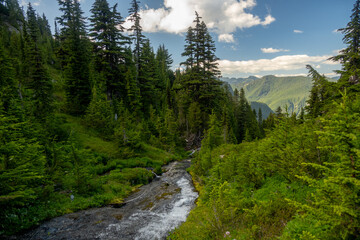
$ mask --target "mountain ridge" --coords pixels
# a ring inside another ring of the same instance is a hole
[[[260,78],[253,76],[246,78],[224,78],[221,80],[228,82],[233,89],[244,89],[246,97],[250,102],[261,102],[267,104],[274,112],[279,106],[283,109],[287,108],[289,113],[294,112],[297,114],[301,111],[301,108],[305,107],[312,85],[312,81],[311,77],[299,76],[277,77],[273,75],[268,75]]]

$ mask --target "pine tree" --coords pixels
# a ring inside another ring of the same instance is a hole
[[[125,84],[126,94],[126,100],[125,102],[128,107],[129,110],[136,115],[140,115],[141,103],[140,89],[139,88],[135,78],[136,74],[135,71],[137,70],[130,68],[128,68],[128,70],[125,74],[125,78],[126,86]]]
[[[215,113],[210,114],[209,127],[206,132],[205,137],[202,142],[202,146],[203,148],[211,150],[220,145],[224,143],[221,132],[220,122],[218,120]]]
[[[32,100],[34,101],[34,107],[33,111],[34,115],[41,119],[45,119],[46,115],[50,113],[52,109],[52,84],[50,79],[47,73],[43,63],[42,55],[39,48],[39,36],[40,38],[39,28],[35,11],[29,3],[27,14],[27,28],[24,30],[28,32],[29,39],[26,39],[26,43],[28,46],[28,54],[27,58],[29,62],[29,76],[30,80],[29,84],[29,88],[33,90]]]
[[[140,89],[142,106],[142,110],[146,117],[147,115],[148,117],[150,104],[157,110],[160,109],[160,104],[158,96],[161,94],[156,87],[156,83],[157,79],[159,79],[157,66],[154,53],[149,40],[146,40],[143,44],[140,54],[140,60],[138,68],[138,84]]]
[[[141,19],[140,14],[140,5],[139,7],[140,2],[136,0],[132,0],[130,9],[129,10],[129,20],[134,23],[133,24],[128,30],[128,31],[132,31],[132,34],[130,35],[133,39],[135,46],[133,51],[134,53],[135,64],[137,72],[136,79],[137,81],[138,77],[139,67],[140,61],[141,47],[143,43],[144,38],[145,38],[143,34],[142,33],[142,28],[140,24]]]
[[[92,15],[90,19],[91,23],[91,27],[89,36],[92,38],[94,46],[95,62],[95,66],[97,71],[104,75],[105,79],[106,93],[109,100],[113,98],[114,95],[120,95],[120,93],[124,93],[124,82],[120,82],[120,76],[121,74],[119,64],[125,64],[125,45],[129,43],[129,39],[122,34],[124,30],[121,24],[124,22],[121,16],[116,9],[118,4],[115,4],[111,10],[107,1],[108,0],[96,0],[93,5],[91,11]]]
[[[330,101],[330,98],[332,94],[331,86],[324,75],[321,75],[314,69],[309,65],[307,65],[307,69],[309,70],[309,76],[311,76],[313,80],[313,85],[311,90],[309,99],[307,101],[307,105],[305,108],[308,113],[309,117],[315,118],[320,115],[324,114],[326,110],[325,107],[327,105],[326,103]]]
[[[215,55],[215,47],[211,37],[208,31],[205,23],[201,21],[201,17],[195,12],[196,16],[194,21],[195,25],[195,28],[190,27],[187,32],[185,49],[182,55],[188,58],[181,64],[186,66],[185,74],[180,83],[180,88],[187,97],[193,102],[198,102],[202,111],[204,112],[204,121],[203,126],[205,128],[208,117],[205,115],[210,115],[213,109],[220,108],[220,102],[223,95],[220,87],[221,83],[218,79],[219,73],[216,63],[217,59]]]
[[[343,66],[342,71],[336,71],[342,75],[339,82],[343,87],[354,85],[358,85],[360,82],[360,0],[356,0],[352,13],[350,21],[345,28],[338,29],[338,31],[344,34],[343,41],[348,46],[344,49],[340,51],[339,55],[338,55],[329,59],[336,61],[340,61]],[[360,89],[356,88],[358,92]]]
[[[298,119],[300,123],[303,123],[305,120],[305,114],[304,109],[302,106]]]
[[[243,88],[240,89],[239,99],[239,103],[237,107],[236,116],[238,127],[238,132],[237,136],[238,142],[240,142],[245,139],[246,127],[246,123],[247,105],[248,105],[247,101],[245,97],[245,92]]]
[[[260,135],[259,137],[261,138],[265,137],[265,133],[263,124],[263,120],[262,111],[260,107],[259,106],[258,113],[258,123],[259,127]]]
[[[192,102],[189,107],[188,110],[187,119],[189,127],[189,129],[191,133],[195,133],[198,137],[201,133],[202,129],[202,123],[203,123],[201,111],[199,103],[195,102]]]
[[[49,22],[45,15],[43,13],[42,17],[38,17],[39,24],[41,37],[42,53],[44,61],[48,64],[52,66],[56,66],[56,62],[57,60],[55,54],[55,40],[52,34]]]
[[[259,106],[258,113],[258,120],[259,124],[262,124],[262,120],[263,122],[262,117],[262,111],[260,107]]]
[[[80,4],[78,0],[58,0],[58,4],[60,5],[60,10],[63,13],[61,17],[57,18],[58,22],[62,26],[60,34],[62,54],[65,56],[64,65],[64,73],[66,82],[65,91],[66,89],[67,102],[70,112],[74,114],[83,114],[90,102],[91,96],[91,89],[89,77],[89,40],[86,35],[85,20],[83,16],[83,13],[80,8]]]
[[[205,37],[205,42],[204,46],[205,50],[204,55],[204,69],[205,77],[209,80],[213,80],[214,77],[219,78],[221,74],[220,70],[218,69],[218,65],[217,61],[219,60],[214,53],[215,53],[216,49],[214,40],[212,38],[209,33],[210,32],[206,32]],[[206,26],[205,24],[205,28],[206,30]]]
[[[164,45],[160,45],[156,53],[156,60],[158,67],[157,66],[158,74],[158,78],[155,83],[156,87],[161,94],[162,92],[161,103],[162,109],[165,109],[169,107],[172,107],[173,99],[171,92],[171,89],[173,84],[174,76],[173,72],[170,68],[173,61],[171,57],[171,55],[165,47]]]
[[[12,101],[15,97],[16,96],[15,75],[15,70],[12,65],[11,59],[9,57],[5,52],[1,42],[0,43],[0,112],[5,111],[6,113],[9,109],[11,105]]]
[[[275,111],[275,114],[277,118],[282,118],[284,114],[282,113],[282,109],[279,105],[278,107]]]
[[[181,65],[185,65],[185,66],[187,70],[191,69],[194,65],[195,59],[194,60],[195,50],[195,46],[194,31],[192,27],[189,27],[187,31],[187,32],[185,40],[187,44],[186,44],[184,48],[184,52],[180,56],[187,57],[185,62],[182,62]]]
[[[221,120],[222,129],[223,141],[224,143],[228,143],[230,144],[238,142],[236,140],[236,138],[233,129],[234,124],[233,122],[234,120],[230,111],[230,107],[224,105]]]
[[[245,125],[247,130],[249,130],[249,133],[252,141],[253,140],[260,138],[261,135],[260,132],[259,124],[257,118],[255,108],[253,111],[251,108],[250,104],[247,104],[246,106],[247,108]]]

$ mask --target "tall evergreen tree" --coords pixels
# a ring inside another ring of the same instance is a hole
[[[96,0],[93,5],[91,11],[92,15],[90,19],[91,23],[91,33],[88,35],[93,39],[95,58],[95,67],[97,71],[104,75],[105,81],[106,92],[108,99],[113,99],[113,95],[119,95],[119,93],[124,93],[124,81],[120,79],[121,72],[120,71],[120,64],[124,64],[125,60],[125,48],[129,41],[130,40],[121,33],[125,30],[122,26],[123,20],[121,16],[116,10],[117,4],[110,8],[107,0]]]
[[[161,101],[162,101],[161,105],[166,108],[169,107],[171,108],[173,104],[173,99],[171,91],[172,85],[173,85],[174,75],[173,71],[170,68],[173,61],[171,57],[171,55],[165,47],[164,45],[160,45],[157,51],[156,56],[156,60],[158,67],[158,79],[156,82],[156,87],[162,94],[162,96]]]
[[[139,7],[140,2],[136,0],[132,0],[130,9],[129,10],[129,20],[134,24],[127,30],[132,31],[132,34],[130,35],[133,39],[135,44],[133,52],[134,52],[134,56],[136,68],[137,72],[136,79],[138,79],[139,66],[140,62],[141,46],[145,37],[142,33],[142,28],[140,24],[141,19],[140,14],[140,5]]]
[[[262,138],[265,137],[265,133],[263,123],[263,117],[261,108],[259,106],[258,113],[258,121],[260,136],[258,137]]]
[[[128,107],[129,110],[136,115],[140,115],[141,103],[140,89],[137,83],[135,78],[136,76],[136,71],[135,67],[130,67],[125,74],[125,83],[126,97],[125,102]]]
[[[216,63],[217,59],[215,55],[215,48],[214,43],[208,31],[205,23],[201,19],[201,18],[197,12],[195,12],[196,16],[194,21],[195,27],[188,29],[185,48],[182,56],[188,57],[182,64],[186,66],[185,75],[180,83],[183,90],[190,99],[199,103],[201,110],[205,113],[203,121],[205,127],[208,117],[205,117],[211,114],[212,109],[219,108],[220,99],[223,95],[220,88],[221,82],[218,80],[219,74]]]
[[[86,33],[85,20],[83,13],[80,8],[80,4],[78,0],[58,0],[58,4],[60,5],[60,11],[62,11],[62,16],[57,19],[60,25],[62,26],[60,34],[62,52],[66,57],[64,69],[64,73],[66,82],[65,91],[66,89],[67,102],[70,112],[74,114],[83,114],[90,102],[91,96],[91,89],[89,77],[89,40]]]
[[[9,109],[11,105],[11,103],[13,99],[16,95],[15,76],[15,70],[12,65],[12,63],[8,55],[6,53],[0,41],[0,112],[5,111],[6,113]]]
[[[184,48],[184,52],[181,54],[183,57],[187,57],[185,61],[181,63],[183,66],[184,64],[187,70],[192,68],[194,66],[195,58],[194,60],[195,50],[195,46],[194,31],[192,27],[189,27],[187,31],[186,37],[185,40],[186,44]]]
[[[330,58],[335,61],[339,61],[343,65],[343,69],[337,72],[341,74],[341,79],[340,77],[339,83],[344,86],[358,85],[360,82],[360,0],[356,0],[352,13],[350,21],[345,28],[338,29],[338,31],[344,34],[343,41],[347,46],[346,48],[340,51],[339,55]],[[358,92],[360,88],[356,88]]]
[[[309,71],[309,76],[312,77],[313,81],[313,85],[311,90],[309,99],[307,101],[307,105],[305,108],[308,113],[309,117],[315,118],[320,115],[324,114],[326,105],[325,103],[328,102],[331,95],[331,90],[330,83],[327,81],[325,76],[320,74],[313,68],[309,65],[306,66]]]
[[[138,71],[138,83],[140,90],[142,100],[142,110],[146,117],[147,115],[148,117],[150,105],[152,105],[157,110],[159,110],[160,104],[159,100],[160,93],[156,87],[155,83],[159,77],[156,64],[155,55],[152,48],[151,48],[149,40],[144,42],[144,43],[141,49],[140,56],[140,60]]]
[[[247,107],[248,103],[245,97],[245,92],[243,88],[240,89],[239,98],[239,103],[237,108],[236,115],[238,125],[238,129],[237,138],[239,142],[240,142],[245,139],[246,127],[246,123],[245,125],[246,119]]]
[[[30,78],[29,86],[33,91],[32,98],[34,102],[34,108],[33,113],[38,117],[42,119],[51,111],[52,95],[52,84],[44,66],[42,56],[39,47],[39,39],[40,35],[39,28],[35,11],[29,3],[27,14],[27,28],[24,30],[27,31],[29,36],[26,40],[28,54],[27,58],[29,62],[29,80]]]

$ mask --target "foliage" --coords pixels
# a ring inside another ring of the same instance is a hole
[[[57,0],[63,15],[57,18],[57,20],[62,27],[59,34],[60,44],[60,48],[58,51],[58,58],[60,58],[64,72],[64,76],[66,83],[65,88],[68,107],[68,111],[73,114],[83,114],[91,100],[91,89],[89,77],[89,40],[87,37],[85,26],[85,20],[83,16],[83,13],[80,8],[80,4],[78,0],[64,0],[66,1]]]
[[[193,239],[220,238],[230,235],[234,239],[355,239],[359,237],[358,209],[359,181],[358,161],[359,153],[359,98],[349,101],[349,97],[345,93],[341,102],[335,102],[328,106],[332,111],[318,119],[300,122],[295,118],[286,114],[277,119],[273,129],[264,139],[253,142],[244,142],[239,145],[220,145],[210,150],[205,143],[210,142],[208,136],[204,139],[203,148],[194,161],[192,171],[203,184],[198,202],[198,206],[191,212],[188,221],[170,235],[170,239],[180,239],[189,237]],[[192,232],[196,228],[200,232]]]
[[[338,55],[331,58],[330,59],[334,61],[339,61],[342,65],[342,70],[336,72],[341,74],[339,81],[341,88],[348,88],[350,94],[353,90],[355,93],[359,92],[359,80],[360,58],[359,51],[360,35],[359,31],[360,27],[360,1],[356,0],[352,13],[350,17],[350,21],[347,26],[337,30],[343,34],[344,34],[343,41],[347,46],[347,47],[341,50]]]
[[[0,1],[0,208],[0,231],[1,237],[31,228],[52,217],[90,207],[119,203],[139,186],[148,183],[154,177],[149,168],[161,174],[161,166],[184,156],[184,148],[191,149],[201,147],[190,169],[200,193],[198,205],[190,215],[187,222],[171,234],[170,239],[356,239],[360,238],[359,207],[359,124],[360,100],[358,93],[359,0],[355,3],[350,23],[342,30],[347,47],[334,58],[343,64],[340,81],[332,83],[308,65],[313,87],[308,78],[294,78],[290,81],[272,76],[266,76],[256,82],[245,80],[246,88],[231,90],[219,80],[221,74],[218,69],[215,44],[205,24],[197,12],[193,24],[187,31],[183,55],[185,70],[173,72],[171,55],[163,44],[155,52],[150,41],[142,35],[139,1],[132,0],[128,18],[132,23],[130,39],[124,36],[123,20],[114,4],[111,8],[106,0],[96,0],[91,10],[90,31],[86,29],[85,19],[78,0],[58,0],[61,13],[53,37],[46,16],[39,16],[30,4],[25,16],[16,0]],[[278,109],[265,120],[260,111],[253,110],[245,95],[252,100],[268,99],[270,107]],[[300,107],[305,104],[304,91],[311,92],[306,114]],[[293,111],[302,113],[297,118]],[[282,91],[284,98],[277,97]]]

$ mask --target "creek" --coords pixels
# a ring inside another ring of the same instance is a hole
[[[40,239],[44,240],[59,239],[104,239],[108,240],[113,239],[130,239],[141,240],[166,239],[168,233],[185,221],[190,211],[195,205],[198,194],[194,189],[191,177],[185,170],[191,165],[190,159],[171,163],[162,168],[166,171],[161,176],[155,178],[152,182],[139,188],[137,192],[125,199],[125,205],[117,208],[108,206],[106,207],[89,209],[61,216],[44,223],[37,228],[23,235],[20,239]]]

